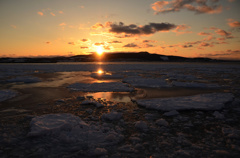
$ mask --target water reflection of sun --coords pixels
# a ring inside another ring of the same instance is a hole
[[[100,68],[97,72],[99,75],[103,74],[103,72]]]

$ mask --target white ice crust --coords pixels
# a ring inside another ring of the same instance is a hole
[[[230,93],[212,93],[208,94],[202,94],[191,96],[182,97],[166,98],[146,99],[141,100],[137,100],[137,104],[144,107],[148,109],[153,109],[163,111],[182,110],[219,110],[223,108],[225,103],[233,100],[233,95]]]
[[[132,86],[139,87],[156,87],[158,88],[163,87],[161,88],[168,87],[172,87],[164,80],[166,79],[162,79],[148,78],[144,78],[137,76],[138,77],[134,76],[136,77],[128,77],[123,79],[123,83],[124,82],[131,84]]]
[[[0,90],[0,102],[1,102],[8,99],[15,97],[17,94],[17,92],[10,90]]]
[[[98,147],[102,147],[116,144],[121,141],[124,137],[120,134],[122,133],[116,133],[120,131],[111,130],[109,127],[107,132],[104,127],[99,125],[90,125],[81,120],[80,118],[74,115],[66,113],[61,113],[63,114],[50,114],[39,116],[33,118],[30,124],[30,128],[31,128],[30,132],[28,134],[29,137],[40,137],[44,136],[48,138],[49,140],[56,141],[60,143],[70,143],[68,144],[78,143],[78,146],[83,145],[81,146],[87,145],[93,148]]]
[[[133,88],[130,87],[126,84],[119,82],[110,82],[108,83],[105,82],[101,83],[95,83],[91,84],[79,83],[75,83],[68,86],[68,88],[72,89],[73,90],[87,92],[128,92],[133,91]]]

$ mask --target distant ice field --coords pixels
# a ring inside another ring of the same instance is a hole
[[[128,92],[138,88],[159,88],[157,89],[166,88],[182,88],[215,89],[232,89],[235,91],[239,89],[240,71],[240,64],[228,63],[164,63],[132,62],[99,62],[95,63],[89,62],[84,63],[45,63],[37,64],[39,63],[9,64],[0,64],[0,83],[1,85],[0,90],[9,89],[9,90],[14,89],[36,87],[65,87],[69,90],[75,90],[85,92],[98,92],[98,97],[100,92]],[[9,92],[5,90],[6,94],[3,91],[0,93],[1,97],[7,96]],[[50,77],[47,77],[42,74],[50,74]]]

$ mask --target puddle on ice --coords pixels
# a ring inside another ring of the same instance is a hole
[[[97,92],[95,93],[88,93],[84,95],[85,97],[90,96],[91,96],[95,99],[101,98],[102,99],[106,99],[108,101],[120,102],[124,102],[126,103],[131,102],[131,96],[130,98],[131,94],[128,92]]]

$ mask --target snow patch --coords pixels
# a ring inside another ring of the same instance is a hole
[[[95,83],[91,84],[79,83],[75,83],[68,86],[68,88],[72,89],[73,90],[87,92],[128,92],[133,91],[133,88],[130,87],[126,84],[118,82],[111,82],[107,83],[103,82],[104,83]]]
[[[148,109],[152,109],[164,111],[181,110],[219,110],[223,108],[225,103],[233,100],[233,95],[230,93],[213,93],[209,94],[203,94],[191,96],[182,97],[168,98],[161,98],[151,99],[137,100],[137,104],[144,107]]]

